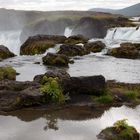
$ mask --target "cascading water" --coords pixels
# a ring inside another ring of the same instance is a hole
[[[72,28],[68,27],[66,27],[64,32],[64,36],[68,37],[72,35]]]
[[[124,41],[125,41],[140,42],[140,27],[120,27],[116,28],[113,28],[109,30],[108,29],[107,36],[105,38],[105,40]]]
[[[0,44],[5,46],[9,48],[9,50],[17,55],[19,55],[20,49],[20,44],[21,46],[20,41],[20,35],[21,31],[17,30],[12,30],[10,31],[0,31]]]

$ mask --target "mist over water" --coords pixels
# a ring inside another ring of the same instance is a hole
[[[0,44],[5,46],[9,48],[8,49],[12,52],[17,55],[19,55],[20,49],[20,44],[21,46],[20,39],[20,35],[21,31],[19,30],[11,30],[7,31],[0,31]]]

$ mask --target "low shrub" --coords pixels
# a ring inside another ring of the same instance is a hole
[[[58,82],[58,78],[56,76],[56,78],[44,76],[42,80],[43,85],[42,85],[40,89],[43,94],[45,94],[47,102],[48,101],[50,101],[56,103],[64,103],[65,101],[65,96],[63,95],[63,91],[61,87]]]

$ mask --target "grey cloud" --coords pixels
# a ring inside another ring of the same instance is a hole
[[[112,8],[117,9],[129,6],[140,2],[140,0],[0,0],[0,7],[5,8],[17,9],[30,10],[86,10],[94,7],[105,8]]]

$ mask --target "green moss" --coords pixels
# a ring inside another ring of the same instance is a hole
[[[11,80],[15,80],[16,78],[16,70],[15,70],[10,66],[6,66],[8,67],[0,67],[0,80],[8,79]]]
[[[61,87],[58,82],[58,78],[46,77],[45,75],[42,80],[42,84],[43,84],[40,89],[43,94],[45,94],[47,101],[49,101],[55,103],[64,103],[65,101],[65,96],[63,95],[63,91]]]
[[[31,44],[30,44],[24,48],[22,49],[21,50],[21,55],[30,55],[41,54],[45,53],[46,50],[50,48],[56,46],[52,43],[51,43],[43,41],[37,41],[39,42],[34,42]]]

